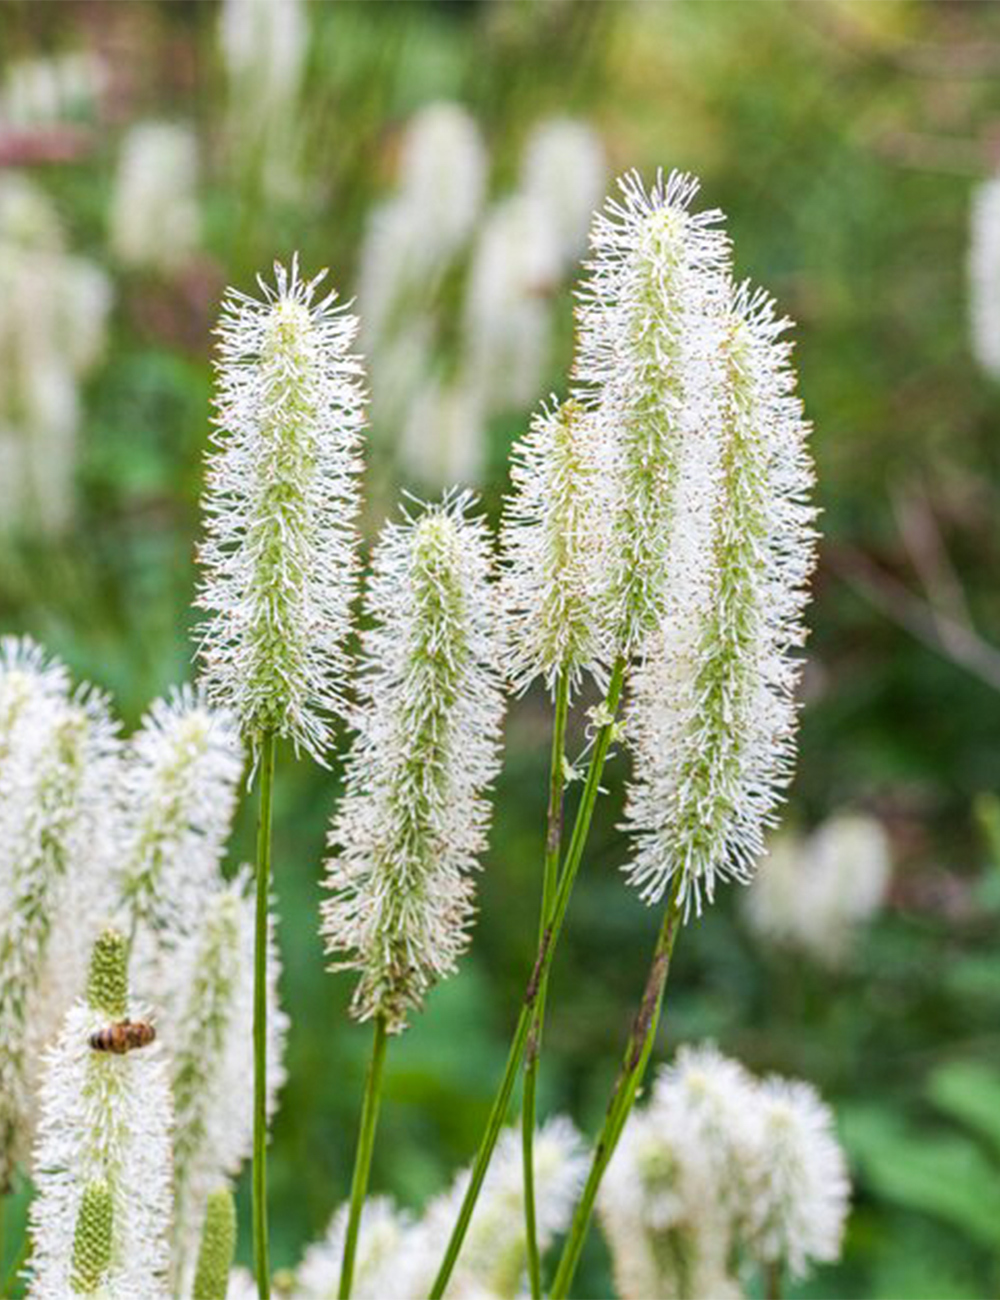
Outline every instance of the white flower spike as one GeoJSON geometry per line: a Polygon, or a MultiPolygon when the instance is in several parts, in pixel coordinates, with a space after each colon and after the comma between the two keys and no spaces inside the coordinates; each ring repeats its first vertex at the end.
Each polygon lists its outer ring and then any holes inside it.
{"type": "Polygon", "coordinates": [[[806,444],[807,431],[789,362],[790,345],[780,339],[789,322],[777,319],[771,299],[744,286],[731,289],[728,308],[718,319],[714,412],[686,457],[677,508],[684,521],[673,552],[678,558],[665,598],[663,625],[647,644],[647,657],[634,679],[627,727],[635,750],[635,776],[627,802],[626,823],[638,844],[627,874],[647,902],[659,901],[679,873],[678,901],[687,916],[712,900],[718,879],[749,881],[793,768],[797,717],[794,694],[801,666],[793,652],[806,638],[801,619],[815,549],[814,511],[807,501],[813,474],[806,444]]]}
{"type": "Polygon", "coordinates": [[[276,264],[274,289],[260,280],[261,300],[230,290],[218,330],[220,344],[215,449],[209,460],[205,500],[206,538],[199,553],[204,575],[197,603],[209,613],[199,650],[209,701],[235,714],[255,753],[265,732],[286,736],[321,763],[331,740],[330,717],[342,711],[341,689],[347,663],[344,650],[355,586],[359,458],[363,395],[361,362],[350,350],[357,331],[357,318],[334,306],[336,293],[316,297],[322,275],[304,282],[294,259],[289,270],[276,264]]]}
{"type": "Polygon", "coordinates": [[[336,968],[361,972],[352,1012],[360,1019],[383,1014],[391,1031],[400,1031],[432,985],[452,971],[467,942],[473,911],[473,872],[485,843],[490,809],[484,794],[497,770],[504,699],[499,674],[499,638],[490,583],[489,537],[482,520],[467,517],[470,497],[459,494],[401,524],[388,524],[375,553],[367,607],[376,625],[363,636],[363,669],[359,684],[360,705],[353,723],[358,733],[347,767],[346,791],[332,828],[326,885],[332,896],[323,903],[322,933],[336,968]]]}

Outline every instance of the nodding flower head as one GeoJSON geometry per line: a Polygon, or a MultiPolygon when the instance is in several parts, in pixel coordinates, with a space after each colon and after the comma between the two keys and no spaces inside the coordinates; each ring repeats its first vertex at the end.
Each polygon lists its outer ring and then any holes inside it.
{"type": "Polygon", "coordinates": [[[678,495],[685,444],[702,437],[710,409],[710,386],[706,380],[711,334],[708,324],[724,291],[730,250],[717,211],[691,212],[698,182],[675,172],[647,192],[636,172],[620,179],[621,200],[611,200],[593,222],[589,274],[578,294],[578,348],[574,371],[595,414],[595,427],[607,441],[613,497],[613,558],[607,595],[619,652],[636,652],[663,620],[672,568],[670,555],[673,534],[685,524],[678,495]]]}
{"type": "Polygon", "coordinates": [[[335,293],[317,297],[321,278],[302,281],[294,259],[290,271],[277,264],[274,289],[261,281],[261,300],[230,290],[219,327],[217,415],[204,502],[206,537],[200,551],[203,579],[197,603],[211,615],[203,627],[200,653],[209,700],[237,716],[242,731],[255,749],[266,732],[288,737],[322,763],[330,739],[330,717],[342,709],[341,687],[346,668],[344,648],[355,585],[357,486],[363,396],[361,363],[351,352],[358,320],[335,307],[335,293]]]}
{"type": "Polygon", "coordinates": [[[805,640],[802,616],[815,549],[814,512],[808,500],[813,474],[806,444],[807,430],[789,362],[790,346],[780,338],[787,326],[765,294],[731,286],[725,307],[716,321],[711,409],[700,437],[686,447],[678,498],[686,531],[675,540],[675,564],[661,627],[647,642],[645,662],[635,676],[628,725],[635,749],[635,775],[626,810],[627,826],[636,836],[637,851],[627,873],[647,901],[658,901],[678,876],[677,895],[687,914],[712,900],[717,879],[749,880],[793,769],[797,715],[794,694],[801,666],[794,652],[805,640]]]}
{"type": "Polygon", "coordinates": [[[363,637],[363,669],[359,684],[360,703],[354,722],[358,734],[348,764],[345,794],[329,836],[335,855],[329,860],[322,930],[330,954],[349,954],[336,964],[362,973],[352,1008],[360,1018],[383,1014],[394,1031],[404,1028],[408,1010],[419,1007],[429,987],[452,970],[467,941],[473,910],[471,873],[485,844],[490,808],[483,794],[497,770],[503,696],[499,673],[500,642],[490,582],[489,537],[481,520],[466,517],[471,498],[462,494],[385,530],[374,555],[368,606],[374,625],[363,637]]]}

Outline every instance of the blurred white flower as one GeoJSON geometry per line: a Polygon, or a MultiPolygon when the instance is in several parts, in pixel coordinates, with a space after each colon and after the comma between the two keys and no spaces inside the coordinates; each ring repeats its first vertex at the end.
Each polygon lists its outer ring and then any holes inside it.
{"type": "Polygon", "coordinates": [[[356,578],[359,448],[363,418],[362,365],[350,350],[357,331],[357,319],[335,306],[336,293],[316,297],[321,278],[303,282],[294,259],[290,271],[276,264],[276,289],[261,282],[260,301],[231,290],[225,301],[221,322],[215,449],[209,459],[204,507],[206,538],[198,553],[204,575],[196,603],[210,614],[201,631],[202,677],[210,703],[237,716],[243,736],[256,751],[265,732],[285,736],[322,763],[331,739],[331,716],[340,712],[347,662],[344,648],[356,578]]]}
{"type": "Polygon", "coordinates": [[[485,417],[478,390],[461,376],[450,382],[443,382],[432,376],[426,379],[412,396],[399,444],[401,461],[416,482],[431,486],[447,483],[479,484],[483,477],[487,453],[485,417]]]}
{"type": "Polygon", "coordinates": [[[587,123],[567,117],[556,117],[541,121],[532,131],[525,146],[521,177],[521,192],[536,200],[547,210],[549,228],[554,233],[563,267],[571,270],[584,249],[592,217],[602,198],[606,179],[606,161],[601,139],[587,123]]]}
{"type": "Polygon", "coordinates": [[[428,257],[435,258],[450,255],[469,237],[481,207],[485,189],[488,159],[477,124],[468,111],[457,103],[439,102],[424,107],[412,117],[406,128],[400,153],[399,195],[410,222],[415,226],[428,257]]]}
{"type": "Polygon", "coordinates": [[[296,97],[308,43],[308,30],[304,5],[298,0],[223,0],[219,15],[219,38],[225,66],[233,87],[233,92],[244,100],[240,107],[249,112],[255,112],[262,121],[268,113],[279,113],[288,109],[296,97]]]}
{"type": "Polygon", "coordinates": [[[490,810],[485,794],[499,766],[499,737],[504,701],[499,672],[499,630],[494,616],[489,537],[482,520],[469,517],[470,497],[460,494],[428,508],[417,519],[386,526],[376,548],[366,604],[374,625],[362,635],[362,668],[356,680],[360,703],[351,721],[357,732],[348,764],[345,791],[331,830],[326,886],[332,895],[323,902],[321,932],[336,969],[353,969],[361,973],[351,1010],[360,1019],[383,1014],[394,1033],[405,1027],[408,1012],[420,1006],[429,987],[451,972],[467,944],[473,913],[473,874],[485,844],[490,810]]]}
{"type": "MultiPolygon", "coordinates": [[[[351,1294],[357,1300],[383,1300],[391,1295],[394,1300],[404,1300],[411,1295],[404,1261],[407,1253],[407,1236],[413,1230],[409,1218],[398,1211],[389,1198],[378,1197],[366,1202],[362,1211],[351,1294]]],[[[349,1208],[345,1203],[334,1215],[324,1239],[308,1248],[296,1273],[294,1293],[296,1300],[326,1300],[338,1294],[349,1208]]]]}
{"type": "Polygon", "coordinates": [[[807,954],[825,966],[836,967],[848,961],[859,929],[879,911],[886,899],[891,877],[890,845],[885,830],[875,818],[844,813],[833,816],[808,838],[785,833],[774,840],[744,900],[744,911],[751,930],[763,940],[807,954]]]}
{"type": "Polygon", "coordinates": [[[979,184],[972,193],[970,216],[970,239],[968,253],[969,320],[973,355],[984,371],[995,378],[1000,378],[1000,177],[993,177],[979,184]]]}
{"type": "Polygon", "coordinates": [[[110,246],[115,257],[127,267],[149,269],[168,274],[181,268],[190,258],[199,241],[200,217],[196,193],[198,165],[196,136],[191,128],[175,123],[148,121],[131,126],[121,143],[110,208],[110,246]]]}
{"type": "Polygon", "coordinates": [[[13,60],[6,65],[0,85],[0,126],[18,128],[48,126],[93,115],[104,90],[107,78],[104,64],[97,52],[80,50],[48,58],[27,58],[13,60]]]}

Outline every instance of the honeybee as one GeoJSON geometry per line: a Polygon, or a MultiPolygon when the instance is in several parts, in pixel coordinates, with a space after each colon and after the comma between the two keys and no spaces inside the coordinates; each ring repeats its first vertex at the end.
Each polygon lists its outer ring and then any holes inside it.
{"type": "Polygon", "coordinates": [[[138,1021],[134,1022],[126,1018],[106,1026],[90,1035],[89,1044],[93,1050],[123,1055],[130,1051],[144,1047],[153,1042],[156,1036],[155,1026],[147,1022],[138,1021]]]}

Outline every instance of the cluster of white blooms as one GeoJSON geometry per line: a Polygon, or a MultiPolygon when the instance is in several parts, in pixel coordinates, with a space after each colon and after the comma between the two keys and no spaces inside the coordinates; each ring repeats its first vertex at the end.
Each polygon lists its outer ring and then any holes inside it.
{"type": "Polygon", "coordinates": [[[490,809],[484,794],[499,766],[499,736],[504,700],[499,674],[500,638],[491,602],[489,537],[482,520],[469,517],[470,497],[460,494],[425,510],[418,518],[387,525],[374,554],[366,608],[375,625],[362,636],[363,666],[358,679],[359,705],[351,722],[358,732],[348,763],[345,792],[329,837],[335,854],[328,863],[322,932],[336,966],[362,973],[352,1006],[357,1017],[385,1016],[391,1031],[403,1029],[408,1011],[420,1006],[429,987],[452,970],[466,945],[473,912],[473,872],[485,843],[490,809]]]}
{"type": "Polygon", "coordinates": [[[1000,177],[993,177],[981,183],[973,192],[970,215],[970,234],[968,261],[969,321],[973,355],[984,371],[995,378],[1000,378],[1000,177]]]}
{"type": "Polygon", "coordinates": [[[589,414],[577,401],[553,402],[533,418],[528,435],[512,449],[512,492],[506,503],[502,532],[504,563],[502,590],[508,625],[506,664],[507,676],[517,690],[523,690],[539,675],[551,690],[559,676],[565,673],[574,692],[587,671],[603,682],[608,650],[602,601],[606,591],[608,555],[606,480],[597,454],[601,446],[589,414]]]}
{"type": "Polygon", "coordinates": [[[110,212],[110,243],[113,254],[124,266],[170,273],[182,267],[198,246],[200,217],[196,193],[198,165],[197,137],[189,127],[167,122],[148,121],[131,126],[122,142],[114,182],[110,212]]]}
{"type": "Polygon", "coordinates": [[[638,842],[627,873],[646,901],[658,902],[672,885],[685,914],[698,913],[720,878],[748,879],[793,768],[798,663],[792,652],[805,639],[801,619],[814,552],[813,511],[807,500],[813,476],[785,330],[768,296],[730,280],[728,240],[719,228],[720,213],[691,211],[698,183],[675,173],[648,192],[633,173],[620,182],[622,196],[594,220],[590,277],[581,293],[576,371],[594,427],[604,436],[611,483],[611,567],[607,599],[617,654],[639,656],[626,723],[636,762],[625,821],[638,842]]]}
{"type": "Polygon", "coordinates": [[[616,1285],[622,1300],[642,1300],[653,1295],[669,1300],[743,1296],[745,1275],[755,1266],[787,1267],[794,1277],[804,1276],[812,1263],[837,1259],[850,1196],[845,1159],[833,1134],[831,1113],[809,1085],[772,1078],[759,1081],[711,1047],[681,1049],[675,1066],[660,1073],[649,1106],[631,1116],[598,1194],[600,1218],[611,1250],[616,1285]]]}
{"type": "Polygon", "coordinates": [[[243,756],[231,717],[207,708],[199,693],[186,686],[154,702],[127,746],[122,784],[122,833],[117,872],[119,897],[128,934],[135,935],[141,927],[172,940],[187,934],[201,921],[203,902],[218,880],[219,866],[235,809],[243,756]]]}
{"type": "Polygon", "coordinates": [[[57,214],[45,193],[25,177],[13,172],[0,176],[0,528],[55,532],[68,526],[75,509],[76,443],[80,420],[79,384],[102,356],[111,291],[107,277],[95,264],[67,253],[57,214]]]}
{"type": "Polygon", "coordinates": [[[876,819],[863,815],[837,814],[806,838],[787,833],[775,839],[745,899],[745,914],[750,927],[761,939],[808,955],[827,967],[837,967],[848,959],[858,931],[883,905],[890,883],[892,867],[889,842],[885,830],[876,819]]]}
{"type": "MultiPolygon", "coordinates": [[[[162,996],[161,1036],[169,1053],[175,1116],[174,1139],[174,1269],[186,1295],[195,1263],[205,1206],[212,1191],[236,1175],[252,1148],[254,902],[251,895],[249,870],[245,868],[229,886],[221,886],[203,905],[200,924],[177,951],[170,980],[162,996]]],[[[283,1053],[288,1021],[278,1002],[279,959],[272,935],[268,948],[267,1113],[273,1113],[284,1076],[283,1053]]]]}
{"type": "Polygon", "coordinates": [[[489,157],[473,118],[457,104],[437,103],[420,110],[409,124],[402,144],[398,186],[392,197],[372,211],[361,257],[359,288],[366,351],[372,358],[375,428],[392,435],[408,472],[426,484],[478,481],[486,466],[485,426],[493,413],[527,408],[535,398],[550,361],[553,322],[552,299],[580,249],[590,213],[604,180],[603,150],[597,136],[583,123],[560,118],[540,123],[526,143],[520,188],[488,209],[478,233],[475,225],[483,213],[489,157]],[[449,323],[460,309],[463,327],[457,337],[449,323]]]}
{"type": "Polygon", "coordinates": [[[341,682],[347,667],[344,649],[355,586],[357,486],[363,395],[361,362],[349,351],[357,331],[357,319],[335,307],[335,292],[317,300],[319,280],[302,281],[294,259],[290,271],[276,265],[276,289],[261,283],[262,301],[231,290],[226,300],[221,323],[215,451],[210,459],[204,508],[207,535],[199,553],[204,575],[197,603],[210,614],[199,651],[209,700],[237,715],[242,733],[256,749],[267,732],[289,737],[321,763],[330,740],[330,715],[341,710],[341,682]]]}
{"type": "MultiPolygon", "coordinates": [[[[367,1202],[362,1214],[352,1295],[359,1300],[423,1300],[430,1290],[468,1181],[468,1171],[458,1175],[449,1191],[432,1201],[420,1220],[401,1212],[385,1197],[367,1202]]],[[[501,1135],[474,1212],[459,1264],[444,1295],[450,1300],[511,1300],[523,1294],[527,1261],[520,1133],[510,1128],[501,1135]]],[[[567,1225],[586,1172],[586,1158],[581,1139],[571,1123],[561,1116],[548,1121],[535,1135],[536,1188],[539,1217],[537,1227],[540,1251],[544,1251],[567,1225]]],[[[325,1239],[308,1250],[295,1276],[295,1300],[323,1300],[337,1293],[349,1207],[343,1206],[334,1216],[325,1239]]]]}
{"type": "Polygon", "coordinates": [[[105,698],[90,689],[72,690],[65,668],[47,658],[34,643],[7,638],[0,642],[0,999],[0,1188],[7,1187],[14,1164],[24,1158],[33,1115],[32,1099],[42,1050],[50,1043],[82,982],[90,947],[107,907],[115,822],[108,806],[119,764],[118,745],[105,698]]]}
{"type": "Polygon", "coordinates": [[[32,1243],[28,1293],[32,1300],[65,1300],[66,1295],[79,1294],[134,1300],[138,1296],[166,1300],[171,1183],[171,1104],[166,1062],[157,1042],[121,1054],[94,1049],[91,1038],[126,1018],[143,1023],[148,1011],[128,998],[125,939],[110,930],[95,945],[86,1001],[78,1001],[68,1012],[60,1038],[49,1054],[41,1089],[41,1114],[34,1154],[35,1197],[30,1208],[32,1243]]]}
{"type": "Polygon", "coordinates": [[[0,126],[13,129],[44,127],[93,115],[105,88],[106,69],[97,53],[90,50],[78,50],[47,58],[29,58],[13,60],[6,65],[0,85],[0,126]]]}

